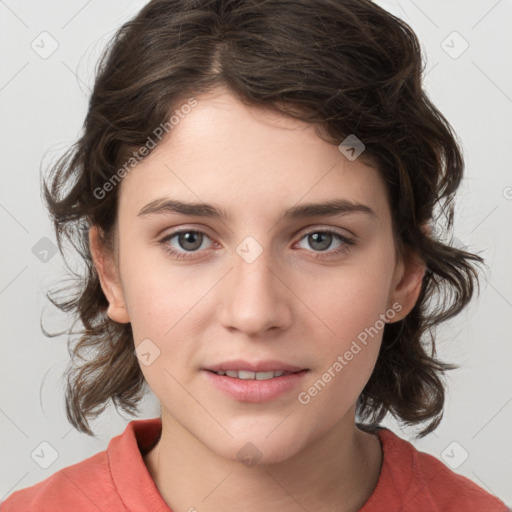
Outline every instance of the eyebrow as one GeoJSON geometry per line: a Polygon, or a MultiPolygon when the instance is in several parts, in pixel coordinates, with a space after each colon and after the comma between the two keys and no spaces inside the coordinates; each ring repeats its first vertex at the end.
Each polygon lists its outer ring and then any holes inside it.
{"type": "MultiPolygon", "coordinates": [[[[373,217],[377,217],[376,212],[367,205],[343,199],[335,199],[324,202],[318,203],[307,203],[291,207],[284,212],[281,219],[296,219],[316,217],[341,216],[356,213],[362,213],[373,217]]],[[[188,203],[165,197],[154,200],[146,205],[139,211],[138,216],[173,213],[178,214],[222,220],[228,220],[229,216],[226,211],[222,208],[213,204],[201,203],[188,203]]]]}

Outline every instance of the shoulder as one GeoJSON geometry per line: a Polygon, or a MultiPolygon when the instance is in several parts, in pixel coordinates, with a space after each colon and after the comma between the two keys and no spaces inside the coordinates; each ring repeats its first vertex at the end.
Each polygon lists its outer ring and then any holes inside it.
{"type": "Polygon", "coordinates": [[[102,451],[76,464],[63,468],[39,483],[12,493],[0,506],[1,512],[53,512],[57,510],[72,510],[78,512],[88,510],[108,510],[113,512],[124,511],[115,500],[115,490],[108,466],[108,459],[106,451],[102,451]]]}
{"type": "Polygon", "coordinates": [[[58,510],[71,510],[75,512],[98,510],[113,512],[126,512],[128,502],[133,510],[143,510],[147,503],[152,503],[152,510],[168,510],[146,468],[141,452],[145,452],[153,446],[161,432],[161,418],[133,420],[126,427],[124,432],[110,440],[107,450],[98,453],[76,464],[63,468],[41,482],[13,493],[0,504],[0,512],[54,512],[58,510]]]}
{"type": "Polygon", "coordinates": [[[456,473],[435,457],[427,453],[418,450],[409,442],[399,437],[388,429],[382,428],[377,432],[383,448],[384,457],[381,472],[382,481],[378,483],[376,490],[383,495],[394,496],[395,500],[401,503],[403,512],[410,512],[420,510],[428,510],[432,512],[457,512],[461,510],[468,512],[506,512],[510,510],[503,502],[466,477],[456,473]]]}

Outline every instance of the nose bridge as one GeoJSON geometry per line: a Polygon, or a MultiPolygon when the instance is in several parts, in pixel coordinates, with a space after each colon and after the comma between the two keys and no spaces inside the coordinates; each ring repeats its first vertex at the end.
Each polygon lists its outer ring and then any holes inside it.
{"type": "Polygon", "coordinates": [[[290,320],[290,313],[285,286],[275,275],[276,270],[279,266],[272,258],[272,251],[268,248],[261,245],[252,237],[246,237],[236,248],[233,257],[233,269],[223,289],[222,308],[222,322],[226,328],[235,328],[248,334],[255,334],[273,327],[284,327],[290,320]]]}

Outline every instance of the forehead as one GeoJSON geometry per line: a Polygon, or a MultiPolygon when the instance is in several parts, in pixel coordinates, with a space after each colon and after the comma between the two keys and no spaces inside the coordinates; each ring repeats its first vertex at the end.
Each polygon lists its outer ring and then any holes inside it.
{"type": "Polygon", "coordinates": [[[194,202],[213,202],[222,206],[228,214],[239,214],[275,215],[297,203],[334,198],[342,198],[368,204],[378,213],[385,216],[387,205],[385,186],[377,170],[358,159],[350,161],[339,151],[338,147],[320,138],[312,125],[269,110],[246,105],[221,88],[213,92],[195,97],[197,104],[181,117],[160,144],[127,175],[121,183],[119,211],[135,215],[150,201],[166,196],[194,202]]]}

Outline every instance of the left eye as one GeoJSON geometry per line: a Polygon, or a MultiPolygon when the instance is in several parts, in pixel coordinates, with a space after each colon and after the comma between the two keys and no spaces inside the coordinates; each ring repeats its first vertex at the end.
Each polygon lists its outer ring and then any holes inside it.
{"type": "MultiPolygon", "coordinates": [[[[317,251],[323,252],[330,246],[334,239],[338,239],[341,243],[340,245],[342,246],[352,245],[353,242],[351,240],[337,232],[329,230],[325,230],[321,231],[315,231],[307,233],[300,239],[302,240],[307,239],[307,243],[312,247],[316,248],[317,251]]],[[[334,252],[335,253],[339,252],[336,249],[334,252]]]]}
{"type": "MultiPolygon", "coordinates": [[[[177,258],[191,258],[192,254],[200,250],[205,238],[209,238],[205,232],[198,230],[181,230],[170,234],[160,241],[166,251],[177,258]],[[174,246],[170,243],[173,239],[177,239],[178,247],[174,246]]],[[[354,244],[354,241],[336,231],[323,229],[306,233],[299,239],[301,241],[306,239],[308,244],[313,248],[315,253],[327,252],[328,255],[335,255],[347,250],[350,246],[354,244]],[[341,243],[338,247],[330,251],[325,251],[332,243],[335,238],[341,243]]],[[[319,254],[314,257],[325,257],[319,254]]]]}

